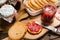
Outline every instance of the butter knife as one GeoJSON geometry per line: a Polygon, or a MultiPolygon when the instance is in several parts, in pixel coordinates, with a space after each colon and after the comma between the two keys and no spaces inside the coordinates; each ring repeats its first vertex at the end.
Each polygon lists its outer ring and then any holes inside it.
{"type": "Polygon", "coordinates": [[[45,26],[36,21],[34,22],[40,25],[43,25],[41,26],[52,31],[58,34],[59,32],[60,34],[60,29],[56,28],[52,26],[45,26]]]}

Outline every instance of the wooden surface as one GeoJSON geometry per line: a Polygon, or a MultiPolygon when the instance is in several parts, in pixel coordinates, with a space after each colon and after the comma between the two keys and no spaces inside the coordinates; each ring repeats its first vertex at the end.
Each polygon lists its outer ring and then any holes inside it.
{"type": "MultiPolygon", "coordinates": [[[[33,35],[28,32],[25,35],[24,38],[26,38],[26,39],[36,39],[42,36],[47,32],[50,30],[43,28],[42,32],[36,35],[33,35]]],[[[40,15],[35,17],[32,17],[33,19],[30,19],[30,18],[21,22],[24,22],[26,24],[27,22],[31,20],[36,20],[36,21],[40,21],[41,24],[41,20],[40,19],[41,19],[41,16],[40,15]]],[[[55,26],[58,26],[60,24],[60,21],[59,21],[54,17],[54,20],[53,23],[50,25],[55,27],[55,26]]],[[[21,10],[20,13],[17,14],[20,14],[20,15],[18,15],[19,17],[17,17],[18,20],[20,20],[21,18],[28,16],[25,12],[23,12],[21,13],[21,10]],[[22,15],[20,16],[20,15],[22,15]],[[25,14],[26,14],[26,15],[25,14]],[[23,15],[24,15],[24,16],[23,15]],[[22,17],[21,17],[22,16],[22,17]],[[20,18],[19,17],[20,17],[20,18]]]]}
{"type": "MultiPolygon", "coordinates": [[[[31,39],[36,39],[44,35],[45,33],[49,31],[50,30],[46,30],[48,29],[43,28],[41,33],[37,34],[38,35],[33,35],[28,32],[26,34],[24,37],[24,38],[31,39]]],[[[56,18],[54,18],[54,22],[50,25],[53,26],[54,26],[54,27],[59,25],[60,24],[60,20],[59,22],[56,18]]],[[[37,20],[40,21],[41,24],[40,16],[39,15],[36,19],[35,17],[36,22],[37,20]]]]}
{"type": "MultiPolygon", "coordinates": [[[[24,38],[29,39],[36,39],[42,36],[47,32],[50,30],[43,28],[42,32],[36,35],[33,35],[28,32],[25,34],[24,38]]],[[[20,10],[18,11],[18,15],[16,17],[16,22],[22,19],[23,18],[27,17],[29,15],[23,10],[24,8],[24,6],[22,5],[20,10]]],[[[30,18],[29,18],[21,22],[24,22],[25,24],[30,20],[32,20],[32,19],[40,21],[41,24],[41,22],[40,18],[41,20],[40,16],[41,15],[34,17],[31,18],[33,19],[30,18]]],[[[51,26],[55,26],[54,27],[59,25],[60,24],[60,20],[59,22],[54,16],[54,21],[51,25],[51,26]]]]}
{"type": "MultiPolygon", "coordinates": [[[[29,39],[35,39],[39,38],[45,34],[45,33],[49,31],[48,29],[43,28],[41,33],[37,34],[38,35],[33,35],[28,32],[25,34],[24,38],[29,39]]],[[[28,16],[28,14],[22,9],[25,7],[21,6],[23,7],[18,11],[18,15],[16,17],[16,22],[28,16]]],[[[22,22],[24,22],[26,24],[28,21],[33,20],[35,20],[40,21],[40,24],[41,22],[40,18],[41,20],[41,16],[40,15],[38,16],[29,18],[23,21],[19,21],[22,22]],[[31,18],[32,18],[33,19],[31,19],[31,18]]],[[[50,25],[53,26],[55,26],[53,27],[60,25],[60,21],[58,21],[54,16],[54,22],[50,25]]],[[[13,26],[13,25],[12,24],[12,26],[13,26]]]]}

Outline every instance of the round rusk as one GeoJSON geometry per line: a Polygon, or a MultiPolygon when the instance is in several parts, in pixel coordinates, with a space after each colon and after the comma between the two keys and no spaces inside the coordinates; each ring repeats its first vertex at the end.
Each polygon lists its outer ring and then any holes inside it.
{"type": "Polygon", "coordinates": [[[28,1],[28,4],[32,9],[37,10],[31,3],[31,1],[28,1]]]}
{"type": "Polygon", "coordinates": [[[49,3],[53,3],[49,0],[45,0],[49,3]]]}
{"type": "Polygon", "coordinates": [[[36,8],[37,10],[41,7],[35,3],[35,0],[30,0],[30,3],[34,6],[32,7],[36,8]]]}
{"type": "Polygon", "coordinates": [[[25,34],[27,30],[27,28],[24,23],[20,22],[16,22],[8,31],[9,38],[11,38],[13,40],[18,40],[22,38],[25,34]]]}
{"type": "Polygon", "coordinates": [[[59,2],[58,1],[58,0],[49,0],[53,3],[59,2]]]}
{"type": "Polygon", "coordinates": [[[41,1],[43,0],[38,0],[39,3],[43,5],[46,5],[41,1]]]}
{"type": "Polygon", "coordinates": [[[38,2],[38,0],[34,0],[36,4],[40,6],[42,8],[43,5],[38,2]]]}
{"type": "Polygon", "coordinates": [[[31,10],[31,11],[35,11],[28,3],[30,2],[26,1],[25,4],[25,6],[31,10]]]}
{"type": "Polygon", "coordinates": [[[45,0],[43,0],[41,1],[45,4],[47,4],[49,3],[45,0]]]}

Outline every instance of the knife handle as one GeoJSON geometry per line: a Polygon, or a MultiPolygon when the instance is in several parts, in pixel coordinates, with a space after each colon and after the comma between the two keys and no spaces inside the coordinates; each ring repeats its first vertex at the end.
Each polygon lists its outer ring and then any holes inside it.
{"type": "Polygon", "coordinates": [[[43,26],[46,28],[54,32],[57,32],[58,29],[52,26],[43,26]]]}
{"type": "MultiPolygon", "coordinates": [[[[55,33],[60,35],[60,29],[56,28],[52,26],[47,26],[41,25],[45,28],[48,29],[54,32],[55,33]]],[[[35,23],[39,24],[40,26],[41,24],[40,23],[36,21],[35,23]]]]}

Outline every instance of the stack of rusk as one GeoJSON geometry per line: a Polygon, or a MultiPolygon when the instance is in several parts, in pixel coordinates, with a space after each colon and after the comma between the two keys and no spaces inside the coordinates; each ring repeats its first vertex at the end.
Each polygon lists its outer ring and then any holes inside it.
{"type": "Polygon", "coordinates": [[[40,9],[44,7],[44,5],[48,4],[52,4],[53,2],[53,4],[58,2],[58,0],[26,0],[28,1],[24,1],[26,2],[24,3],[26,7],[30,9],[31,11],[35,11],[40,9]]]}

